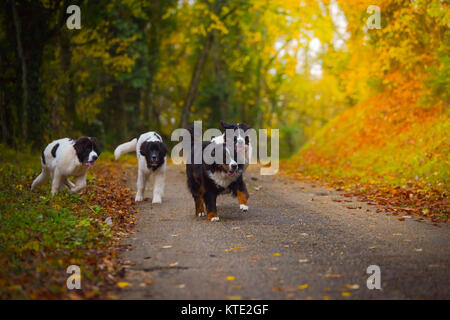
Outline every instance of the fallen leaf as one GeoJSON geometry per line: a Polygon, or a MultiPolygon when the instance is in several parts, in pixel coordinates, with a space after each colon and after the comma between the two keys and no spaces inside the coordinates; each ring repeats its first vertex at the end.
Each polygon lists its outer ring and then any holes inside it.
{"type": "Polygon", "coordinates": [[[326,273],[324,276],[327,278],[335,278],[343,276],[340,274],[330,273],[326,273]]]}
{"type": "Polygon", "coordinates": [[[354,290],[359,289],[359,285],[357,284],[352,284],[354,285],[349,284],[345,284],[345,286],[347,289],[354,290]]]}
{"type": "Polygon", "coordinates": [[[172,248],[172,246],[170,245],[165,245],[167,246],[163,246],[160,248],[169,249],[167,248],[172,248]]]}
{"type": "Polygon", "coordinates": [[[226,252],[229,252],[233,250],[238,250],[243,249],[246,247],[238,246],[237,247],[229,248],[230,249],[225,249],[226,252]]]}
{"type": "Polygon", "coordinates": [[[342,292],[342,296],[346,297],[350,297],[351,295],[351,293],[349,292],[342,292]]]}
{"type": "Polygon", "coordinates": [[[173,267],[178,265],[178,262],[176,262],[168,265],[171,267],[173,267]]]}
{"type": "Polygon", "coordinates": [[[325,300],[330,300],[330,296],[323,296],[322,299],[325,300]]]}
{"type": "Polygon", "coordinates": [[[308,284],[302,284],[304,285],[300,285],[296,288],[299,290],[304,290],[308,288],[308,284]]]}
{"type": "Polygon", "coordinates": [[[372,246],[368,248],[370,249],[374,249],[379,247],[375,245],[376,246],[372,246]]]}
{"type": "Polygon", "coordinates": [[[233,276],[228,276],[227,275],[226,280],[230,281],[234,281],[235,279],[235,277],[233,276]]]}
{"type": "Polygon", "coordinates": [[[303,263],[308,262],[308,259],[299,259],[298,262],[303,263]]]}
{"type": "Polygon", "coordinates": [[[277,256],[281,256],[281,254],[279,253],[275,253],[272,255],[277,256]]]}
{"type": "Polygon", "coordinates": [[[255,236],[251,234],[250,234],[245,236],[248,238],[252,238],[255,236]]]}
{"type": "Polygon", "coordinates": [[[131,286],[131,284],[127,282],[117,282],[117,286],[121,287],[119,288],[124,288],[130,286],[131,286]]]}
{"type": "Polygon", "coordinates": [[[231,300],[240,300],[243,298],[240,296],[229,296],[228,299],[231,300]]]}
{"type": "Polygon", "coordinates": [[[275,287],[273,287],[272,290],[277,292],[281,292],[282,291],[281,287],[277,286],[275,287]]]}

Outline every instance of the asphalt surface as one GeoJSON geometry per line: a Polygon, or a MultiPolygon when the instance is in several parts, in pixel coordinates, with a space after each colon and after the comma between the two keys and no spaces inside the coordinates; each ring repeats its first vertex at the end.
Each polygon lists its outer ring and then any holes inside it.
{"type": "MultiPolygon", "coordinates": [[[[122,289],[119,295],[122,299],[412,299],[450,299],[450,227],[443,223],[437,227],[428,222],[419,222],[412,218],[401,222],[395,217],[382,212],[377,213],[374,207],[345,196],[340,192],[297,182],[282,176],[259,176],[259,168],[250,168],[244,176],[250,194],[248,214],[241,213],[236,198],[224,194],[218,198],[219,223],[194,216],[194,202],[188,191],[184,166],[171,166],[167,168],[165,196],[161,205],[151,205],[151,184],[146,194],[150,199],[138,205],[138,213],[135,232],[125,244],[129,244],[131,249],[121,254],[126,270],[124,280],[131,285],[122,289]],[[367,288],[367,268],[371,265],[379,265],[381,273],[381,290],[367,288]]],[[[136,189],[136,168],[132,168],[128,180],[130,188],[136,189]]]]}

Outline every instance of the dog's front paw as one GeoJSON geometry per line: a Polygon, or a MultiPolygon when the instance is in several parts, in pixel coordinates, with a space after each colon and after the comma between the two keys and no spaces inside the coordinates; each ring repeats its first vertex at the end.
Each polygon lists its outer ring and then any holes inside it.
{"type": "Polygon", "coordinates": [[[140,194],[136,194],[135,201],[136,202],[142,202],[143,200],[143,196],[140,194]]]}
{"type": "Polygon", "coordinates": [[[213,212],[209,212],[207,216],[208,220],[212,221],[210,222],[215,222],[219,221],[219,217],[218,217],[217,213],[213,212]]]}
{"type": "Polygon", "coordinates": [[[244,213],[248,212],[248,205],[241,204],[240,207],[240,211],[241,209],[244,213]]]}
{"type": "Polygon", "coordinates": [[[152,203],[160,203],[158,204],[162,203],[162,201],[161,196],[154,196],[152,200],[152,203]]]}

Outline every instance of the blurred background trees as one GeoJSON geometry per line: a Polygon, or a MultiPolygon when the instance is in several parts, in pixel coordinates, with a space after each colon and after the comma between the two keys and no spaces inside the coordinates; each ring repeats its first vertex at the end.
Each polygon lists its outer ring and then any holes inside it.
{"type": "Polygon", "coordinates": [[[366,26],[370,1],[282,0],[117,0],[110,1],[5,0],[0,3],[0,133],[2,142],[17,147],[27,144],[39,149],[55,138],[67,136],[94,135],[108,148],[148,130],[157,130],[167,141],[172,130],[200,118],[207,127],[217,127],[220,119],[232,122],[245,122],[255,128],[271,127],[280,129],[282,156],[288,156],[295,152],[333,118],[339,114],[379,93],[409,85],[424,93],[419,97],[423,106],[448,105],[449,79],[449,11],[444,1],[412,1],[390,0],[377,1],[381,11],[381,29],[368,30],[366,26]],[[70,30],[66,27],[67,7],[76,3],[81,9],[81,30],[70,30]]]}

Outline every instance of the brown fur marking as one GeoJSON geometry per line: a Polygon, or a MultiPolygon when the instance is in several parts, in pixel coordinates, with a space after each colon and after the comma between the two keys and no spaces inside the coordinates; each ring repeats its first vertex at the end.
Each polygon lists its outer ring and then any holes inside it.
{"type": "Polygon", "coordinates": [[[208,220],[210,220],[215,217],[219,217],[218,216],[216,212],[211,212],[213,211],[207,213],[209,214],[207,216],[208,220]]]}
{"type": "Polygon", "coordinates": [[[240,205],[244,205],[248,206],[248,195],[238,190],[237,193],[238,202],[240,205]]]}
{"type": "Polygon", "coordinates": [[[200,213],[204,213],[203,214],[206,212],[205,209],[204,201],[203,201],[202,197],[195,197],[195,207],[196,213],[195,211],[196,216],[200,216],[200,213]]]}

